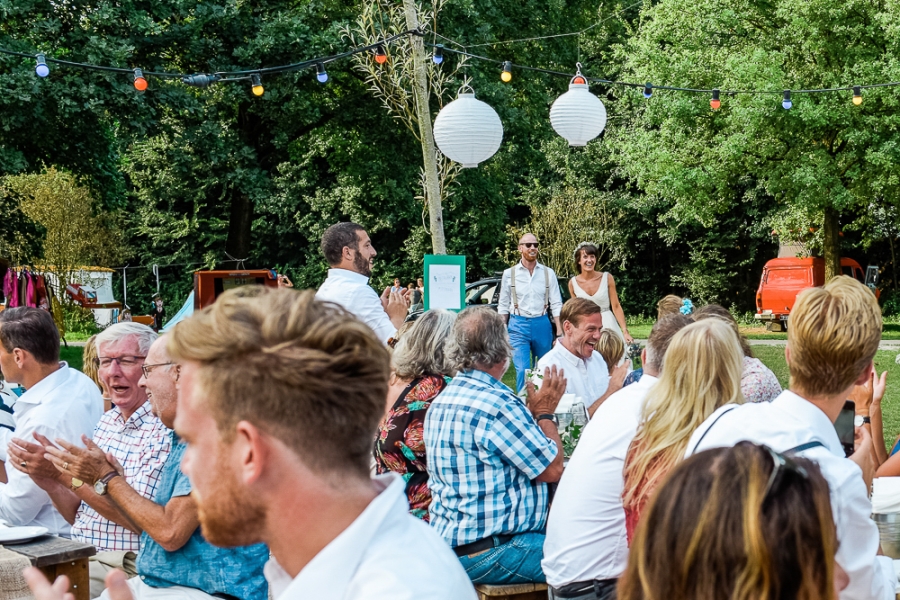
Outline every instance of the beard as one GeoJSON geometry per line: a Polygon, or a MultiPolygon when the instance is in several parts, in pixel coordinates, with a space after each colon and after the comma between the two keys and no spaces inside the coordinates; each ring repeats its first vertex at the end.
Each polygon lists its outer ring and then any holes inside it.
{"type": "Polygon", "coordinates": [[[234,547],[251,545],[262,541],[266,518],[265,512],[259,502],[245,488],[241,487],[233,472],[219,463],[216,467],[216,476],[212,478],[213,484],[206,495],[201,496],[195,488],[191,495],[197,504],[202,535],[211,544],[221,547],[234,547]]]}
{"type": "Polygon", "coordinates": [[[354,267],[356,268],[357,272],[367,277],[371,276],[371,264],[369,260],[364,258],[360,252],[356,251],[354,258],[354,267]]]}

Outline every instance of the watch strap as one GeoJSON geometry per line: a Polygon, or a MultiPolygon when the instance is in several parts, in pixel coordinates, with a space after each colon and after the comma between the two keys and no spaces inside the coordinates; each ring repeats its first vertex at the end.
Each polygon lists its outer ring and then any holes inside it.
{"type": "Polygon", "coordinates": [[[862,423],[865,424],[869,424],[871,423],[871,419],[870,416],[866,415],[867,416],[862,416],[862,423]]]}
{"type": "Polygon", "coordinates": [[[109,473],[108,473],[102,477],[98,481],[104,484],[108,484],[112,479],[120,475],[119,474],[116,470],[113,471],[109,473]]]}
{"type": "Polygon", "coordinates": [[[537,422],[540,422],[542,420],[549,420],[553,422],[558,425],[558,420],[555,414],[546,413],[544,414],[539,414],[536,419],[537,422]]]}

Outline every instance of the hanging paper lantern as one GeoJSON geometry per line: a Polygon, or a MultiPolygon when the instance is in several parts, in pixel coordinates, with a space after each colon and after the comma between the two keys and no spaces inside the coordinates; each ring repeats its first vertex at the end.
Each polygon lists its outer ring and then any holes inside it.
{"type": "Polygon", "coordinates": [[[434,136],[436,144],[442,153],[453,161],[460,163],[463,168],[475,167],[480,163],[492,157],[498,150],[502,141],[503,127],[499,117],[495,110],[487,104],[476,99],[473,90],[463,94],[463,87],[458,94],[457,99],[446,105],[437,115],[434,125],[434,136]]]}
{"type": "Polygon", "coordinates": [[[605,128],[607,117],[605,108],[600,99],[590,93],[588,85],[580,70],[581,65],[579,63],[576,76],[572,78],[569,87],[569,91],[560,96],[553,104],[550,111],[550,118],[552,126],[557,133],[568,141],[570,146],[585,146],[587,142],[597,137],[605,128]]]}

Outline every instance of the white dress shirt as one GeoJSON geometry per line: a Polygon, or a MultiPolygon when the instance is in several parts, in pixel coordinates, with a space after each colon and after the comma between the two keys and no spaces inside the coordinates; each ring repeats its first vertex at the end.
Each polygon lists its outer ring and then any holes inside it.
{"type": "Polygon", "coordinates": [[[567,381],[566,393],[570,393],[582,398],[586,409],[590,406],[606,392],[609,386],[609,370],[602,356],[595,350],[587,359],[583,359],[570,352],[563,344],[560,339],[551,350],[538,361],[537,370],[543,375],[544,369],[554,365],[559,369],[563,369],[567,381]]]}
{"type": "Polygon", "coordinates": [[[500,295],[498,303],[498,313],[502,315],[511,314],[517,314],[526,317],[536,317],[545,314],[548,300],[552,316],[559,317],[562,305],[562,300],[557,277],[554,270],[537,262],[532,274],[519,261],[514,267],[504,270],[502,277],[500,295]],[[512,299],[510,283],[513,269],[516,274],[516,294],[518,301],[518,313],[512,299]],[[549,277],[549,296],[547,292],[547,279],[545,271],[549,277]]]}
{"type": "Polygon", "coordinates": [[[644,374],[639,381],[622,389],[609,397],[598,409],[586,427],[561,479],[549,513],[542,565],[548,583],[555,588],[578,582],[618,578],[626,568],[628,556],[625,514],[622,503],[624,460],[629,446],[637,431],[644,399],[658,378],[644,374]]]}
{"type": "MultiPolygon", "coordinates": [[[[103,403],[100,391],[96,384],[81,372],[70,368],[64,362],[61,367],[28,389],[16,402],[14,412],[16,422],[15,437],[34,443],[33,433],[42,434],[52,441],[60,438],[82,447],[81,435],[91,436],[103,412],[103,403]]],[[[53,506],[48,494],[37,486],[28,475],[10,466],[6,468],[8,484],[0,484],[0,518],[13,526],[45,526],[51,534],[69,537],[71,527],[53,506]]]]}
{"type": "Polygon", "coordinates": [[[333,600],[476,600],[474,587],[458,559],[450,548],[430,526],[409,514],[409,508],[403,479],[397,473],[374,477],[373,482],[383,490],[351,525],[341,533],[314,557],[292,581],[273,557],[266,565],[264,570],[274,600],[298,600],[302,599],[333,600]]]}
{"type": "Polygon", "coordinates": [[[876,555],[880,543],[876,524],[870,518],[871,506],[860,468],[852,460],[846,458],[833,424],[821,409],[793,392],[784,391],[770,403],[746,404],[736,407],[729,405],[718,409],[694,433],[688,445],[687,455],[713,448],[731,446],[743,440],[766,445],[781,453],[811,441],[824,444],[797,454],[817,462],[828,484],[839,544],[836,560],[849,575],[849,586],[839,594],[839,600],[894,599],[897,579],[891,558],[876,555]]]}
{"type": "Polygon", "coordinates": [[[342,306],[372,328],[379,339],[385,343],[396,334],[397,329],[391,321],[386,312],[379,296],[372,287],[368,285],[368,277],[347,269],[333,268],[328,270],[328,277],[318,290],[315,296],[317,300],[336,302],[342,306]]]}

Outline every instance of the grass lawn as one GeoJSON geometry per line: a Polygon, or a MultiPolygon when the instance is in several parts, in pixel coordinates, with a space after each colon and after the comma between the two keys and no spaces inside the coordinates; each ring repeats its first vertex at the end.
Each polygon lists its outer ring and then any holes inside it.
{"type": "Polygon", "coordinates": [[[83,352],[84,348],[80,346],[79,347],[71,346],[67,347],[63,346],[60,353],[62,361],[66,361],[70,367],[79,370],[81,370],[83,366],[83,352]]]}

